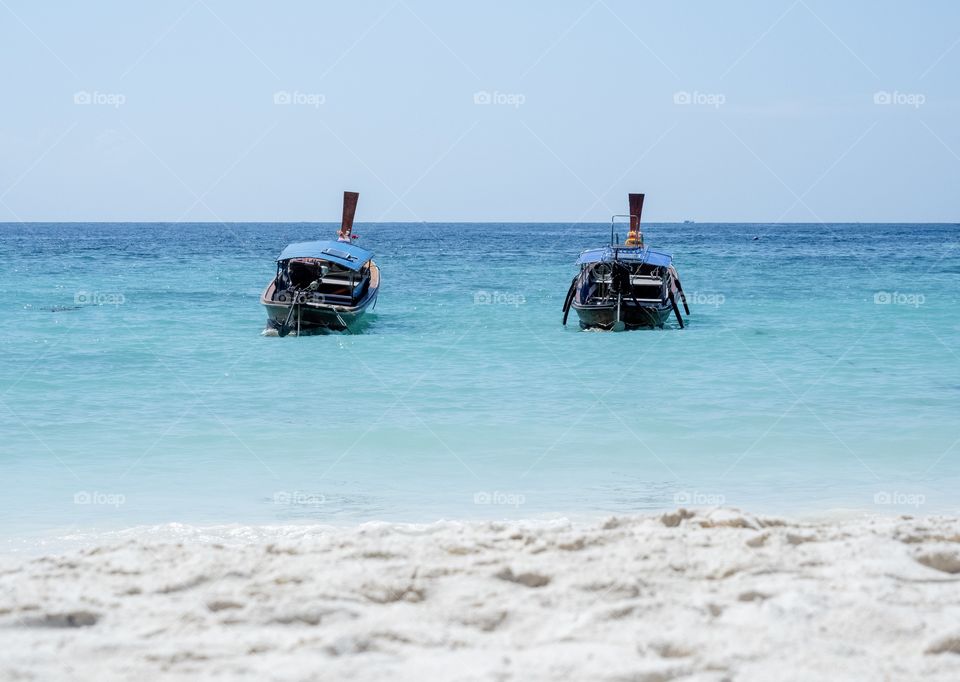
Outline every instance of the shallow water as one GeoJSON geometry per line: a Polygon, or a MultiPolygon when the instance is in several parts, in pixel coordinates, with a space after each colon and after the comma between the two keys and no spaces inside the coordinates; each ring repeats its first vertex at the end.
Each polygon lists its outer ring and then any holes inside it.
{"type": "Polygon", "coordinates": [[[605,242],[610,226],[545,224],[382,224],[357,226],[361,244],[376,251],[383,279],[380,301],[360,333],[279,338],[260,335],[266,319],[257,297],[274,272],[273,259],[287,242],[333,236],[335,226],[310,224],[0,224],[0,344],[1,532],[8,536],[57,529],[125,526],[173,521],[196,523],[350,522],[371,519],[426,521],[444,518],[584,516],[720,503],[771,512],[849,508],[878,512],[917,513],[960,510],[960,229],[952,225],[646,225],[647,243],[673,253],[693,310],[687,327],[617,333],[580,332],[575,322],[563,329],[560,310],[580,249],[605,242]]]}

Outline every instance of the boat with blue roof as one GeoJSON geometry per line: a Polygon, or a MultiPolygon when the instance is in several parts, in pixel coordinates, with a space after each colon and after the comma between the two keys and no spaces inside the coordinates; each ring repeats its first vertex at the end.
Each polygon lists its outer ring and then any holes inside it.
{"type": "Polygon", "coordinates": [[[288,245],[277,258],[275,276],[262,293],[261,302],[267,310],[268,318],[267,328],[282,337],[294,332],[298,334],[320,328],[336,330],[349,330],[356,327],[365,312],[376,304],[380,283],[380,271],[374,261],[372,252],[355,244],[356,235],[351,234],[359,195],[354,192],[344,192],[343,211],[341,226],[336,239],[295,243],[288,245]]]}
{"type": "Polygon", "coordinates": [[[608,245],[583,251],[577,261],[579,271],[572,281],[563,306],[563,324],[566,325],[571,308],[576,311],[581,329],[621,330],[648,327],[664,327],[673,313],[680,328],[685,326],[680,310],[681,303],[686,314],[690,313],[679,277],[670,254],[654,249],[644,243],[641,221],[644,194],[629,194],[629,214],[612,216],[611,221],[611,237],[608,245]],[[630,219],[626,240],[621,244],[616,231],[617,219],[630,219]]]}

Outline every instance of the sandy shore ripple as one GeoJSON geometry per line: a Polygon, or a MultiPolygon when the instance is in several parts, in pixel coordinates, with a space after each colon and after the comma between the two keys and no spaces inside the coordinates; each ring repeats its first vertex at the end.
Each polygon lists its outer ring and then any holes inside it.
{"type": "Polygon", "coordinates": [[[0,680],[230,679],[271,680],[405,679],[494,680],[576,679],[657,682],[672,680],[960,680],[960,520],[953,518],[881,518],[798,524],[729,510],[678,511],[660,516],[616,518],[590,525],[566,522],[438,523],[424,526],[372,524],[347,529],[310,526],[201,529],[173,525],[99,537],[95,546],[60,556],[0,558],[0,680]]]}

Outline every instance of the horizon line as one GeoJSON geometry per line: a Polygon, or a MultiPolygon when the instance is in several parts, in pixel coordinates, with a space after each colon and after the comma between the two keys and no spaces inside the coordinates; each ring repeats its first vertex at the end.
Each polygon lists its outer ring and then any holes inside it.
{"type": "MultiPolygon", "coordinates": [[[[338,221],[292,220],[250,220],[204,221],[164,220],[150,219],[152,220],[50,220],[0,221],[0,225],[61,224],[65,225],[84,224],[140,224],[189,225],[265,224],[272,225],[290,224],[339,225],[338,221]]],[[[774,222],[764,221],[705,220],[683,220],[679,221],[644,221],[643,225],[679,225],[690,224],[713,225],[909,225],[939,225],[960,226],[960,221],[814,221],[810,222],[796,221],[774,222]]],[[[609,225],[609,221],[577,221],[571,222],[560,220],[516,220],[512,221],[498,220],[473,221],[469,220],[436,220],[432,221],[356,221],[354,226],[365,225],[409,225],[438,224],[461,225],[506,225],[519,224],[552,225],[609,225]]]]}

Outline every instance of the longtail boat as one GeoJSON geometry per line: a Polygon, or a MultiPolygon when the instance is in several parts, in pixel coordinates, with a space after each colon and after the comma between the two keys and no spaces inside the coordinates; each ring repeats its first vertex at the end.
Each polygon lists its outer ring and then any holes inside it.
{"type": "Polygon", "coordinates": [[[276,275],[261,295],[261,302],[267,310],[268,318],[267,328],[280,336],[321,328],[348,330],[356,324],[368,309],[376,303],[380,282],[379,268],[372,259],[373,253],[352,243],[356,237],[352,232],[359,194],[355,192],[344,192],[342,221],[336,240],[313,241],[289,244],[276,259],[276,275]]]}
{"type": "Polygon", "coordinates": [[[584,329],[624,330],[645,327],[663,327],[673,312],[680,328],[685,327],[679,304],[683,305],[686,315],[690,313],[679,277],[670,254],[655,250],[645,244],[641,224],[641,216],[645,194],[633,194],[629,195],[629,214],[611,216],[611,239],[608,245],[583,251],[577,260],[578,272],[573,278],[563,306],[563,324],[566,325],[570,309],[575,310],[579,318],[580,327],[584,329]],[[629,228],[626,240],[621,244],[615,232],[616,220],[629,218],[629,228]]]}

